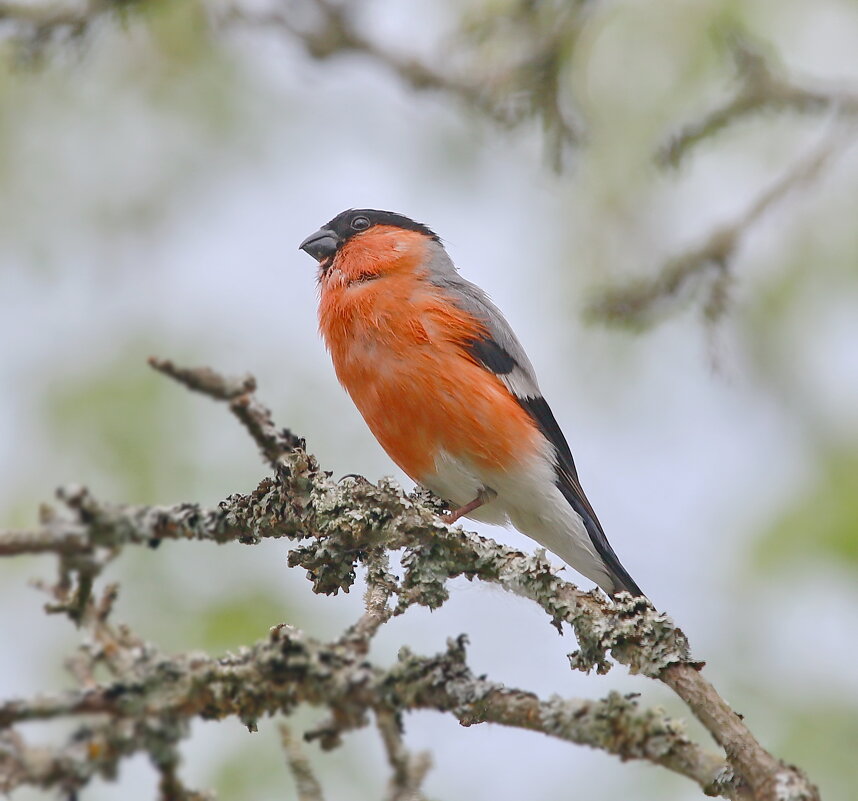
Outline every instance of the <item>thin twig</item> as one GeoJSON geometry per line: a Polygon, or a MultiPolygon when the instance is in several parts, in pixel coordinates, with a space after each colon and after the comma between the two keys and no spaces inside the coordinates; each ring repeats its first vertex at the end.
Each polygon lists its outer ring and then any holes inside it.
{"type": "MultiPolygon", "coordinates": [[[[818,791],[798,769],[785,765],[766,751],[700,672],[701,665],[692,660],[684,635],[667,616],[656,611],[646,599],[620,596],[612,603],[560,579],[541,555],[528,556],[480,536],[445,526],[430,507],[388,482],[333,482],[301,448],[283,453],[276,477],[265,479],[251,496],[232,495],[215,511],[184,504],[173,508],[129,510],[100,504],[82,490],[63,497],[71,514],[70,533],[77,537],[85,527],[88,541],[107,549],[148,541],[154,535],[247,541],[278,535],[300,541],[289,553],[289,565],[305,567],[316,591],[330,593],[350,589],[359,560],[369,564],[367,611],[348,636],[324,646],[283,625],[273,629],[271,639],[237,655],[214,660],[190,654],[168,659],[130,635],[101,637],[105,649],[117,648],[133,656],[122,682],[0,704],[0,727],[59,716],[105,714],[118,720],[138,716],[141,706],[159,721],[237,715],[252,728],[261,714],[288,711],[302,701],[331,708],[330,732],[319,732],[323,746],[335,746],[341,733],[366,724],[370,710],[435,709],[452,713],[464,724],[492,722],[529,729],[602,749],[626,759],[645,759],[692,778],[707,792],[737,799],[775,800],[777,786],[790,785],[795,801],[818,801],[818,791]],[[387,672],[366,661],[367,646],[355,647],[356,638],[367,642],[389,614],[388,596],[398,594],[397,614],[416,604],[437,608],[447,599],[446,580],[462,575],[494,583],[541,606],[557,626],[567,622],[574,629],[580,649],[570,656],[573,668],[603,672],[610,667],[609,655],[635,673],[662,680],[678,694],[726,751],[729,762],[703,751],[657,710],[639,710],[634,700],[615,695],[598,702],[557,699],[542,701],[531,693],[510,689],[473,675],[465,664],[463,640],[454,641],[446,654],[423,660],[402,649],[399,663],[387,672]],[[403,549],[401,580],[389,575],[382,549],[403,549]],[[166,684],[156,677],[172,676],[166,684]]],[[[62,514],[46,516],[61,544],[62,514]]],[[[84,626],[99,620],[99,614],[87,611],[81,617],[84,626]]],[[[87,610],[110,606],[87,600],[87,610]]]]}
{"type": "Polygon", "coordinates": [[[286,755],[286,760],[295,782],[297,794],[300,801],[324,801],[323,791],[309,761],[299,743],[294,737],[286,724],[280,724],[279,728],[282,745],[286,755]]]}
{"type": "MultiPolygon", "coordinates": [[[[162,731],[154,721],[189,721],[200,716],[213,720],[235,715],[248,724],[268,714],[293,710],[300,702],[329,707],[344,731],[365,726],[369,710],[435,710],[454,714],[464,725],[490,722],[539,732],[561,740],[592,746],[627,759],[647,760],[687,776],[711,789],[728,768],[724,760],[707,753],[687,739],[680,726],[658,710],[639,710],[634,699],[613,695],[601,701],[553,698],[543,701],[532,693],[507,687],[472,674],[465,661],[464,637],[451,642],[446,653],[421,658],[403,649],[396,664],[387,670],[373,666],[339,643],[323,644],[286,625],[273,630],[271,637],[237,653],[214,659],[197,653],[169,657],[154,650],[139,665],[134,680],[34,698],[0,702],[0,729],[24,722],[72,716],[108,715],[120,731],[124,722],[137,722],[142,708],[153,723],[149,737],[162,731]]],[[[740,797],[729,784],[717,789],[729,798],[740,797]]],[[[423,768],[423,759],[411,769],[415,779],[423,768]]],[[[155,747],[151,739],[138,745],[142,751],[155,747]]]]}
{"type": "Polygon", "coordinates": [[[386,552],[376,548],[365,556],[367,590],[364,596],[365,612],[344,635],[344,641],[352,641],[361,652],[367,653],[370,642],[381,626],[395,614],[395,610],[387,606],[392,594],[398,590],[395,577],[389,572],[389,561],[386,552]]]}
{"type": "Polygon", "coordinates": [[[252,393],[257,389],[256,380],[252,375],[246,374],[240,377],[227,377],[207,367],[189,368],[176,366],[171,360],[157,358],[153,356],[148,359],[149,365],[159,372],[172,378],[193,391],[199,392],[219,400],[230,401],[240,396],[252,393]]]}
{"type": "Polygon", "coordinates": [[[0,532],[0,557],[28,554],[53,553],[59,554],[66,553],[80,553],[88,551],[90,547],[84,534],[77,534],[65,528],[61,531],[46,528],[38,531],[15,530],[0,532]]]}
{"type": "Polygon", "coordinates": [[[747,116],[767,110],[789,110],[799,113],[819,113],[831,108],[841,115],[858,115],[858,92],[841,88],[811,88],[789,80],[773,67],[768,58],[745,39],[736,39],[732,50],[739,87],[734,96],[696,121],[688,124],[658,149],[656,160],[662,166],[678,166],[697,144],[712,137],[726,127],[747,116]]]}
{"type": "Polygon", "coordinates": [[[206,395],[214,399],[228,402],[230,409],[246,428],[271,466],[277,467],[281,457],[298,447],[302,447],[302,440],[285,429],[278,430],[273,421],[270,411],[255,399],[256,380],[250,375],[229,379],[205,367],[193,368],[178,368],[171,361],[154,357],[149,357],[149,363],[155,370],[174,379],[188,388],[206,395]]]}
{"type": "Polygon", "coordinates": [[[320,18],[313,26],[297,24],[294,10],[285,8],[263,11],[251,10],[238,6],[231,6],[217,22],[221,27],[239,24],[249,27],[284,33],[292,40],[299,42],[312,58],[322,61],[346,54],[360,54],[385,67],[411,88],[418,91],[444,91],[462,100],[471,108],[478,110],[498,123],[509,125],[512,120],[507,110],[492,102],[480,84],[472,82],[465,77],[435,69],[418,59],[398,53],[363,35],[355,25],[347,7],[324,0],[312,0],[309,4],[320,18]]]}
{"type": "MultiPolygon", "coordinates": [[[[701,243],[670,259],[653,278],[629,281],[622,285],[604,290],[587,305],[586,314],[591,320],[636,328],[645,327],[663,316],[671,304],[685,298],[708,276],[713,276],[712,291],[717,292],[719,281],[729,279],[733,259],[744,238],[761,217],[799,188],[818,178],[836,153],[842,152],[852,140],[841,133],[828,139],[804,158],[792,165],[775,181],[761,192],[738,217],[710,232],[701,243]]],[[[708,316],[714,319],[723,309],[710,298],[708,316]]]]}
{"type": "Polygon", "coordinates": [[[425,797],[420,788],[428,772],[432,766],[432,758],[430,753],[425,751],[412,755],[406,748],[402,737],[401,722],[396,713],[389,709],[381,708],[375,710],[376,724],[381,736],[392,772],[387,794],[386,801],[425,801],[425,797]]]}
{"type": "Polygon", "coordinates": [[[120,4],[109,0],[89,0],[76,6],[55,2],[42,3],[24,2],[9,2],[9,0],[0,0],[0,22],[14,23],[35,26],[42,29],[62,27],[78,27],[92,20],[112,7],[116,7],[120,4]]]}

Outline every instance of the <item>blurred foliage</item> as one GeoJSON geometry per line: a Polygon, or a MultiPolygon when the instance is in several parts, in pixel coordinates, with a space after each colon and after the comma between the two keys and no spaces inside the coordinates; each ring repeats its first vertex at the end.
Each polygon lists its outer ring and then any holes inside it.
{"type": "MultiPolygon", "coordinates": [[[[804,438],[808,464],[817,466],[817,483],[832,479],[845,497],[834,506],[849,502],[849,481],[854,479],[852,464],[858,453],[858,387],[852,379],[858,369],[858,352],[851,345],[850,323],[858,306],[858,242],[850,221],[858,211],[854,195],[839,191],[803,215],[803,224],[788,241],[771,238],[756,256],[760,262],[740,292],[732,318],[741,338],[743,352],[751,362],[753,380],[790,419],[795,433],[804,438]]],[[[791,504],[783,519],[792,518],[803,501],[816,492],[808,487],[791,504]]]]}
{"type": "Polygon", "coordinates": [[[187,495],[193,497],[196,471],[193,459],[180,444],[184,432],[191,422],[185,405],[178,404],[173,386],[146,368],[141,347],[129,344],[119,357],[99,365],[91,371],[65,380],[43,398],[44,408],[42,415],[50,441],[59,453],[86,454],[87,461],[98,466],[97,480],[107,482],[114,497],[133,503],[152,502],[157,499],[187,495]]]}
{"type": "Polygon", "coordinates": [[[571,100],[574,95],[570,90],[571,63],[584,18],[583,8],[587,2],[557,3],[535,3],[530,0],[496,0],[464,8],[458,44],[471,51],[466,58],[471,72],[485,92],[500,99],[497,104],[511,123],[534,117],[540,121],[545,132],[547,147],[556,169],[561,167],[564,147],[579,144],[584,134],[579,112],[571,100]]]}
{"type": "Polygon", "coordinates": [[[201,639],[206,651],[214,655],[223,651],[234,650],[260,636],[260,621],[275,621],[295,619],[295,615],[272,593],[263,592],[259,587],[236,597],[230,597],[207,603],[202,620],[194,622],[195,633],[193,639],[201,639]]]}
{"type": "MultiPolygon", "coordinates": [[[[260,731],[251,735],[246,732],[241,733],[243,744],[231,747],[220,761],[212,778],[212,783],[217,789],[218,797],[226,799],[259,798],[279,798],[292,799],[297,797],[291,787],[292,782],[287,770],[284,757],[274,722],[266,720],[262,724],[260,731]]],[[[229,739],[236,741],[239,737],[235,735],[229,739]]]]}
{"type": "Polygon", "coordinates": [[[9,235],[8,246],[23,247],[32,266],[56,267],[55,245],[74,237],[82,227],[101,229],[106,240],[126,231],[136,236],[164,220],[189,191],[209,181],[212,166],[221,162],[224,145],[230,143],[230,163],[244,151],[245,157],[255,153],[262,131],[253,123],[260,88],[248,93],[247,74],[234,54],[212,38],[203,3],[192,0],[135,3],[118,16],[97,19],[70,43],[58,35],[0,39],[0,98],[0,108],[15,112],[0,114],[0,207],[0,229],[9,235]],[[21,61],[21,48],[38,48],[39,58],[21,61]],[[70,155],[88,147],[90,155],[83,164],[70,155]],[[45,220],[52,220],[54,237],[44,238],[45,220]]]}
{"type": "MultiPolygon", "coordinates": [[[[549,188],[518,187],[521,206],[509,211],[548,245],[538,257],[553,264],[557,289],[528,289],[578,314],[582,288],[656,270],[662,257],[749,200],[767,169],[789,163],[808,129],[787,114],[769,114],[712,136],[681,171],[660,172],[653,157],[666,139],[734,91],[738,82],[730,47],[737,32],[753,38],[776,63],[818,65],[819,74],[856,73],[854,60],[826,61],[826,45],[807,46],[836,27],[849,31],[857,4],[722,0],[602,3],[590,1],[474,0],[443,5],[444,33],[425,62],[440,75],[466,79],[480,91],[462,98],[441,88],[439,105],[471,120],[468,129],[420,122],[424,150],[415,145],[401,165],[390,155],[390,169],[407,175],[407,161],[424,159],[433,142],[438,179],[464,198],[449,213],[478,219],[472,185],[492,194],[513,178],[492,166],[491,159],[520,159],[535,177],[540,151],[566,170],[549,188]],[[507,150],[497,146],[499,129],[473,123],[485,106],[497,112],[492,119],[520,127],[507,150]]],[[[299,66],[295,34],[274,23],[219,28],[205,0],[140,0],[110,5],[110,13],[83,27],[27,28],[0,41],[0,224],[3,246],[0,270],[31,282],[34,307],[53,291],[52,276],[65,276],[94,293],[104,292],[103,276],[121,273],[122,238],[183,217],[221,174],[274,151],[292,157],[291,177],[308,155],[291,149],[283,130],[313,129],[306,141],[332,150],[346,148],[369,171],[383,169],[371,147],[382,119],[361,119],[362,108],[374,109],[372,93],[393,105],[404,101],[389,88],[408,81],[369,82],[351,58],[299,66]],[[304,107],[306,84],[322,95],[336,83],[356,89],[350,127],[338,132],[319,108],[304,107]],[[273,37],[287,46],[268,60],[255,58],[273,37]],[[326,85],[319,77],[323,68],[337,78],[326,85]],[[104,248],[104,258],[90,258],[91,247],[104,248]]],[[[796,435],[810,480],[772,512],[753,546],[754,570],[813,563],[855,574],[858,563],[858,443],[842,432],[854,418],[843,412],[837,429],[828,405],[835,391],[854,391],[855,376],[843,374],[843,388],[820,387],[813,368],[834,358],[830,344],[813,339],[837,303],[854,303],[858,281],[854,182],[845,168],[837,181],[804,193],[803,205],[776,219],[737,263],[726,328],[737,331],[756,393],[777,405],[784,431],[796,435]]],[[[39,459],[61,463],[69,479],[103,485],[115,499],[152,503],[217,494],[232,465],[200,456],[197,404],[143,366],[152,334],[118,329],[108,357],[73,351],[79,341],[56,334],[52,351],[26,366],[39,380],[7,380],[17,392],[42,392],[31,408],[46,443],[30,445],[39,459]]],[[[124,599],[166,643],[191,643],[212,653],[255,639],[269,622],[296,618],[299,605],[251,572],[245,587],[231,585],[228,552],[185,559],[161,553],[130,556],[120,565],[124,599]],[[212,582],[209,593],[170,563],[212,582]]],[[[783,712],[782,751],[820,776],[829,797],[847,798],[857,782],[852,755],[858,748],[854,702],[833,705],[820,687],[807,685],[799,696],[770,699],[783,712]]],[[[575,341],[569,359],[615,375],[618,385],[606,402],[586,378],[567,387],[613,415],[646,379],[650,367],[676,355],[646,351],[645,339],[605,357],[575,341]]],[[[258,739],[218,755],[215,780],[224,798],[259,798],[261,774],[281,791],[288,780],[273,736],[256,754],[258,739]]],[[[288,424],[322,417],[347,469],[362,440],[338,435],[324,392],[332,386],[295,373],[304,393],[290,400],[288,424]]],[[[41,469],[22,474],[10,466],[3,517],[14,524],[31,519],[37,501],[49,494],[41,469]]],[[[408,10],[408,25],[385,34],[383,4],[344,3],[359,30],[396,52],[409,52],[407,37],[419,11],[408,10]]],[[[259,360],[299,360],[275,337],[269,343],[249,335],[243,348],[259,347],[259,360]]],[[[578,336],[571,313],[544,340],[578,336]]],[[[283,204],[302,204],[312,187],[295,182],[283,204]]],[[[424,202],[439,191],[429,184],[410,195],[424,202]]],[[[185,342],[177,348],[206,359],[206,348],[185,342]]],[[[688,337],[689,326],[676,325],[664,337],[688,337]]],[[[722,653],[731,654],[736,635],[727,632],[722,653]]],[[[3,575],[30,570],[30,563],[15,563],[3,575]]],[[[118,280],[142,281],[128,268],[118,280]]],[[[19,603],[10,592],[3,600],[11,610],[19,603]]],[[[267,161],[254,180],[267,181],[267,161]]],[[[357,773],[359,760],[340,772],[357,773]]],[[[663,797],[685,797],[681,787],[663,797]]]]}
{"type": "MultiPolygon", "coordinates": [[[[777,750],[788,761],[813,767],[820,779],[820,784],[828,791],[823,795],[827,799],[839,798],[846,800],[854,797],[855,788],[858,784],[858,761],[854,758],[858,747],[858,705],[821,701],[809,704],[800,699],[789,699],[789,713],[784,716],[785,723],[777,750]]],[[[776,703],[778,699],[771,699],[772,703],[776,703]]]]}
{"type": "Polygon", "coordinates": [[[786,563],[805,565],[809,562],[829,562],[853,573],[858,572],[858,450],[834,450],[818,454],[819,465],[810,485],[800,489],[768,530],[763,532],[755,544],[755,557],[757,565],[768,570],[786,563]]]}

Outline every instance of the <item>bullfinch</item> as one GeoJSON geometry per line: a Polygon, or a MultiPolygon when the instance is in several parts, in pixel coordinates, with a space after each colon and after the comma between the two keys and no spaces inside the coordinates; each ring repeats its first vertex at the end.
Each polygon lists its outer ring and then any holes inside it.
{"type": "Polygon", "coordinates": [[[611,595],[625,590],[635,596],[644,595],[619,560],[581,486],[570,448],[538,385],[532,364],[503,315],[480,288],[461,277],[438,237],[429,227],[393,212],[353,208],[339,214],[299,245],[319,263],[319,326],[338,377],[384,450],[407,475],[442,498],[453,511],[444,518],[450,524],[461,517],[514,527],[544,546],[611,595]]]}

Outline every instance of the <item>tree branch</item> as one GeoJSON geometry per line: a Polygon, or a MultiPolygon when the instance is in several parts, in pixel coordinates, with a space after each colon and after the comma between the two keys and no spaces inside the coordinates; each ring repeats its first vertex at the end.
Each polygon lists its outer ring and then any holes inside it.
{"type": "MultiPolygon", "coordinates": [[[[261,715],[291,711],[300,701],[330,707],[333,719],[317,735],[325,748],[337,745],[340,733],[365,725],[368,711],[380,713],[385,736],[390,738],[389,713],[429,708],[452,713],[464,724],[492,722],[538,731],[568,741],[600,748],[626,759],[646,759],[694,779],[705,791],[729,797],[781,801],[775,787],[793,787],[792,801],[817,801],[818,793],[801,772],[770,755],[700,673],[701,664],[692,660],[684,633],[645,599],[621,596],[613,603],[558,578],[540,552],[532,557],[476,535],[446,526],[419,493],[408,497],[387,479],[375,486],[363,479],[334,483],[294,437],[284,440],[270,421],[270,412],[251,395],[247,378],[234,384],[207,371],[170,368],[169,374],[231,405],[242,398],[263,422],[264,443],[289,443],[276,449],[277,475],[263,480],[251,495],[232,495],[211,511],[192,504],[152,508],[103,505],[82,489],[60,493],[64,512],[45,515],[42,529],[33,532],[31,551],[20,531],[0,536],[0,554],[55,550],[62,562],[85,555],[91,564],[103,565],[102,554],[124,546],[187,538],[253,543],[265,536],[280,536],[296,540],[288,564],[305,568],[315,591],[328,594],[350,590],[359,563],[368,566],[367,612],[339,641],[323,646],[285,625],[273,630],[271,638],[240,655],[214,660],[186,654],[167,659],[129,634],[117,634],[105,623],[111,601],[94,602],[87,593],[78,621],[96,631],[100,654],[129,651],[134,657],[112,665],[121,682],[0,705],[0,726],[65,715],[100,714],[130,720],[144,708],[153,716],[218,718],[235,714],[252,728],[261,715]],[[635,672],[663,681],[677,693],[725,750],[729,763],[689,742],[678,726],[654,710],[639,711],[634,700],[613,695],[599,702],[548,699],[473,677],[464,661],[464,640],[453,641],[447,654],[425,660],[403,650],[398,664],[386,671],[365,661],[371,638],[384,621],[416,604],[437,608],[447,599],[446,581],[459,575],[494,583],[539,605],[559,629],[565,623],[573,628],[580,647],[569,657],[573,669],[606,671],[610,668],[609,656],[635,672]],[[391,574],[384,553],[402,549],[402,576],[391,574]],[[240,395],[222,388],[237,386],[248,391],[240,395]]],[[[395,772],[406,773],[397,744],[389,740],[395,772]]]]}
{"type": "Polygon", "coordinates": [[[315,24],[301,25],[293,9],[283,8],[261,13],[234,5],[222,20],[222,24],[239,23],[259,29],[265,28],[282,31],[301,45],[312,58],[322,61],[346,54],[360,54],[384,66],[412,88],[419,91],[442,90],[460,98],[500,122],[508,122],[504,115],[490,103],[477,84],[468,83],[465,79],[441,72],[416,59],[398,54],[361,34],[356,27],[346,4],[336,4],[327,0],[313,0],[305,5],[315,12],[315,24]]]}
{"type": "Polygon", "coordinates": [[[282,744],[286,755],[287,763],[294,778],[299,801],[325,801],[321,786],[303,750],[287,725],[281,724],[279,728],[282,744]]]}
{"type": "Polygon", "coordinates": [[[587,306],[585,313],[590,320],[635,328],[645,328],[663,317],[668,310],[705,286],[708,278],[708,296],[704,304],[706,318],[715,321],[725,310],[727,285],[732,277],[732,263],[735,255],[749,231],[758,220],[797,189],[817,179],[834,155],[851,143],[845,136],[833,137],[785,171],[776,181],[762,191],[736,219],[711,231],[701,243],[670,259],[654,277],[632,281],[601,291],[587,306]]]}
{"type": "MultiPolygon", "coordinates": [[[[582,2],[568,5],[560,14],[532,14],[530,7],[514,10],[514,47],[502,48],[508,59],[502,64],[492,64],[489,72],[479,69],[492,48],[469,50],[465,37],[456,42],[459,59],[442,57],[443,66],[437,67],[364,34],[355,20],[355,10],[361,4],[326,0],[282,0],[265,8],[253,7],[239,1],[224,5],[212,3],[201,7],[213,30],[221,33],[240,27],[279,34],[300,47],[312,58],[322,62],[344,55],[358,55],[390,72],[412,90],[442,92],[499,125],[510,128],[536,115],[543,125],[553,166],[562,167],[562,149],[582,143],[584,126],[569,109],[568,88],[560,79],[589,4],[582,2]],[[449,66],[456,60],[465,62],[457,70],[449,66]]],[[[0,22],[14,27],[16,38],[37,55],[57,32],[66,31],[78,39],[86,35],[100,19],[154,6],[152,0],[94,0],[72,7],[49,2],[21,3],[0,0],[0,22]]],[[[479,30],[498,22],[498,14],[487,14],[481,25],[472,19],[466,27],[475,40],[496,38],[479,30]]]]}
{"type": "Polygon", "coordinates": [[[304,442],[286,429],[278,429],[273,422],[270,410],[258,403],[255,397],[256,381],[249,373],[239,378],[226,378],[208,368],[178,368],[171,361],[150,357],[148,363],[153,369],[172,378],[192,390],[207,395],[216,400],[227,401],[230,409],[245,427],[258,446],[265,459],[276,468],[281,457],[299,447],[304,448],[304,442]]]}
{"type": "Polygon", "coordinates": [[[669,139],[658,151],[656,159],[661,166],[677,167],[696,145],[720,132],[724,128],[750,115],[767,110],[786,110],[806,114],[823,112],[830,109],[842,115],[858,115],[858,93],[842,88],[812,88],[792,82],[775,69],[763,53],[744,38],[734,38],[731,49],[739,87],[733,97],[698,120],[687,125],[669,139]]]}
{"type": "Polygon", "coordinates": [[[432,758],[428,752],[421,752],[415,755],[410,754],[403,741],[401,720],[395,712],[382,708],[376,708],[376,724],[382,739],[393,773],[386,797],[386,801],[427,801],[420,788],[427,773],[432,766],[432,758]]]}
{"type": "MultiPolygon", "coordinates": [[[[535,695],[474,676],[465,663],[464,636],[450,642],[446,653],[425,659],[403,649],[397,664],[386,670],[373,666],[343,643],[322,644],[287,625],[273,628],[271,636],[238,654],[214,659],[196,654],[167,657],[148,645],[145,657],[138,660],[134,680],[0,704],[0,729],[23,722],[67,716],[106,715],[118,725],[125,721],[139,724],[144,713],[152,735],[164,721],[188,721],[195,717],[207,720],[236,716],[253,729],[263,716],[291,712],[301,703],[330,707],[342,732],[363,727],[368,722],[367,713],[373,709],[387,728],[390,712],[430,709],[454,714],[465,726],[487,721],[532,730],[566,741],[601,748],[624,759],[644,759],[676,771],[710,788],[726,768],[723,760],[707,754],[687,739],[679,725],[654,710],[639,711],[635,699],[614,694],[599,702],[554,698],[541,702],[535,695]]],[[[400,748],[392,742],[394,770],[404,770],[400,748]]],[[[420,757],[405,770],[414,778],[422,771],[425,761],[420,757]]],[[[87,737],[90,729],[86,726],[72,737],[75,743],[87,737]]]]}

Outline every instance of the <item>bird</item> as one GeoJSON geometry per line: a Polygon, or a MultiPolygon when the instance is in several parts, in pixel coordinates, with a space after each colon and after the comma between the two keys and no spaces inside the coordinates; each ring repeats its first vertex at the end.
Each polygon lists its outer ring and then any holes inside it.
{"type": "Polygon", "coordinates": [[[452,511],[443,518],[450,524],[464,517],[487,523],[513,526],[549,550],[612,597],[623,591],[639,597],[644,594],[617,557],[580,483],[570,447],[538,385],[532,363],[506,319],[483,290],[461,276],[438,235],[427,226],[398,213],[374,209],[350,209],[340,213],[298,245],[318,262],[319,328],[337,376],[382,448],[409,477],[441,498],[452,511]]]}

